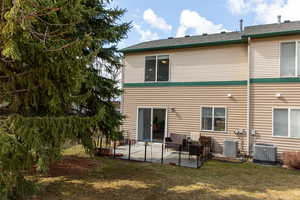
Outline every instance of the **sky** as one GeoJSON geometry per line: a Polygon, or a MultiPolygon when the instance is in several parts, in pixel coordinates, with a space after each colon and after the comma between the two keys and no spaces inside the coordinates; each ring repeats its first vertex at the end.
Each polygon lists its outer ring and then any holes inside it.
{"type": "Polygon", "coordinates": [[[110,6],[122,8],[128,10],[122,20],[132,22],[132,28],[128,34],[128,37],[119,43],[118,47],[122,48],[145,41],[168,38],[169,37],[178,37],[186,35],[197,35],[205,33],[215,33],[223,31],[235,31],[239,30],[239,20],[243,19],[245,26],[260,24],[273,23],[277,22],[277,16],[281,15],[282,21],[287,20],[295,21],[300,19],[300,0],[114,0],[110,6]]]}

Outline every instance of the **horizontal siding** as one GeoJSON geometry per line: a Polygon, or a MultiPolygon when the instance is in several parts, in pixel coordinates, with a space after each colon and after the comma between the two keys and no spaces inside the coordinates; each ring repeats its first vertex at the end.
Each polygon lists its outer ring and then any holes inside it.
{"type": "Polygon", "coordinates": [[[251,43],[251,66],[252,64],[251,73],[251,78],[276,78],[280,77],[280,43],[282,42],[296,40],[300,40],[300,36],[286,36],[282,37],[278,37],[258,39],[253,39],[251,43]]]}
{"type": "Polygon", "coordinates": [[[230,45],[214,47],[207,47],[187,49],[183,49],[164,51],[160,51],[152,53],[127,54],[125,58],[124,83],[140,83],[144,82],[144,78],[145,56],[160,54],[165,54],[170,55],[170,81],[173,82],[219,81],[246,80],[247,78],[247,49],[245,44],[239,44],[235,45],[230,45]]]}
{"type": "MultiPolygon", "coordinates": [[[[239,138],[233,133],[235,129],[246,129],[246,86],[208,86],[206,87],[159,87],[143,88],[139,87],[135,88],[124,88],[124,112],[126,116],[123,126],[124,131],[134,139],[136,136],[136,122],[137,106],[158,106],[171,108],[175,108],[177,112],[168,112],[168,133],[190,134],[192,132],[199,132],[203,135],[208,135],[214,138],[216,150],[221,151],[223,145],[223,141],[227,138],[238,140],[240,144],[246,145],[245,137],[239,138]],[[220,106],[226,106],[228,115],[228,133],[201,132],[200,129],[200,107],[205,105],[220,106]],[[233,98],[228,98],[227,94],[232,94],[233,98]]],[[[245,146],[243,146],[243,150],[246,150],[245,146]]]]}
{"type": "Polygon", "coordinates": [[[285,83],[283,84],[255,84],[251,85],[251,127],[256,130],[257,135],[253,137],[253,143],[258,143],[275,144],[278,148],[279,154],[285,151],[298,150],[300,151],[300,139],[294,138],[281,138],[272,136],[272,107],[283,107],[300,106],[300,83],[285,83]],[[275,93],[281,93],[283,98],[277,98],[275,93]]]}

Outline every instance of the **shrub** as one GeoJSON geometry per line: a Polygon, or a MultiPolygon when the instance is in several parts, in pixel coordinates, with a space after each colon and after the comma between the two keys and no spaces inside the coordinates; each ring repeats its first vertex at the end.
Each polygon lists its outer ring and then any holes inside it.
{"type": "Polygon", "coordinates": [[[284,152],[282,155],[283,164],[291,168],[300,169],[300,151],[296,152],[284,152]]]}

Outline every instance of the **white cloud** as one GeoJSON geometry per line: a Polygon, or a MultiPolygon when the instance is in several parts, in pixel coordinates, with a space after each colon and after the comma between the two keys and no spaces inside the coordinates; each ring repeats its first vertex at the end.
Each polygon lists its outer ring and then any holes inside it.
{"type": "Polygon", "coordinates": [[[228,6],[231,12],[234,14],[240,15],[241,14],[247,12],[247,9],[248,11],[250,5],[248,1],[247,3],[247,0],[228,0],[228,6]]]}
{"type": "Polygon", "coordinates": [[[300,1],[298,0],[286,0],[288,1],[280,0],[274,0],[270,2],[267,2],[266,0],[262,0],[258,2],[257,1],[254,7],[254,12],[256,13],[256,17],[258,21],[260,21],[264,23],[272,23],[277,22],[277,15],[281,15],[283,20],[290,20],[294,21],[296,20],[300,20],[300,14],[299,10],[300,6],[300,1]]]}
{"type": "Polygon", "coordinates": [[[246,12],[252,12],[255,16],[257,21],[263,23],[273,23],[277,22],[277,16],[280,15],[282,16],[282,20],[290,20],[294,21],[296,20],[300,20],[300,14],[299,10],[300,6],[300,0],[227,0],[228,2],[229,7],[230,11],[234,14],[240,15],[245,13],[246,12]]]}
{"type": "Polygon", "coordinates": [[[143,30],[141,26],[136,24],[134,24],[133,27],[141,36],[140,41],[146,41],[155,40],[159,39],[159,38],[158,34],[149,30],[143,30]]]}
{"type": "Polygon", "coordinates": [[[153,27],[157,28],[164,31],[168,31],[172,30],[172,26],[167,23],[162,17],[157,16],[155,12],[151,9],[148,9],[144,11],[143,15],[143,19],[153,27]]]}
{"type": "Polygon", "coordinates": [[[178,29],[177,28],[177,32],[176,36],[179,37],[184,36],[189,29],[192,29],[194,32],[194,34],[210,33],[214,33],[228,30],[224,29],[222,24],[215,24],[204,17],[200,16],[197,12],[189,10],[184,10],[181,12],[180,21],[180,25],[178,29]]]}

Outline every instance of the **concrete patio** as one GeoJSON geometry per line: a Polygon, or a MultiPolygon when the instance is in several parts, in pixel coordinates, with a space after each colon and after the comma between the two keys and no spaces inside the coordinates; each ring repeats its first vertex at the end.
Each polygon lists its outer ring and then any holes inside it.
{"type": "MultiPolygon", "coordinates": [[[[143,161],[157,163],[169,164],[193,168],[197,168],[197,158],[196,156],[192,156],[189,158],[188,152],[181,151],[181,157],[179,151],[176,151],[172,149],[167,148],[169,149],[164,148],[164,145],[160,143],[148,143],[148,144],[145,149],[145,143],[143,142],[139,142],[135,144],[132,144],[130,148],[129,145],[123,145],[116,147],[116,154],[122,154],[119,158],[129,160],[139,161],[143,161]],[[130,150],[130,158],[129,155],[129,148],[130,150]],[[145,155],[145,151],[146,149],[146,153],[145,155]]],[[[202,164],[200,160],[199,161],[198,166],[199,168],[202,164]]]]}

